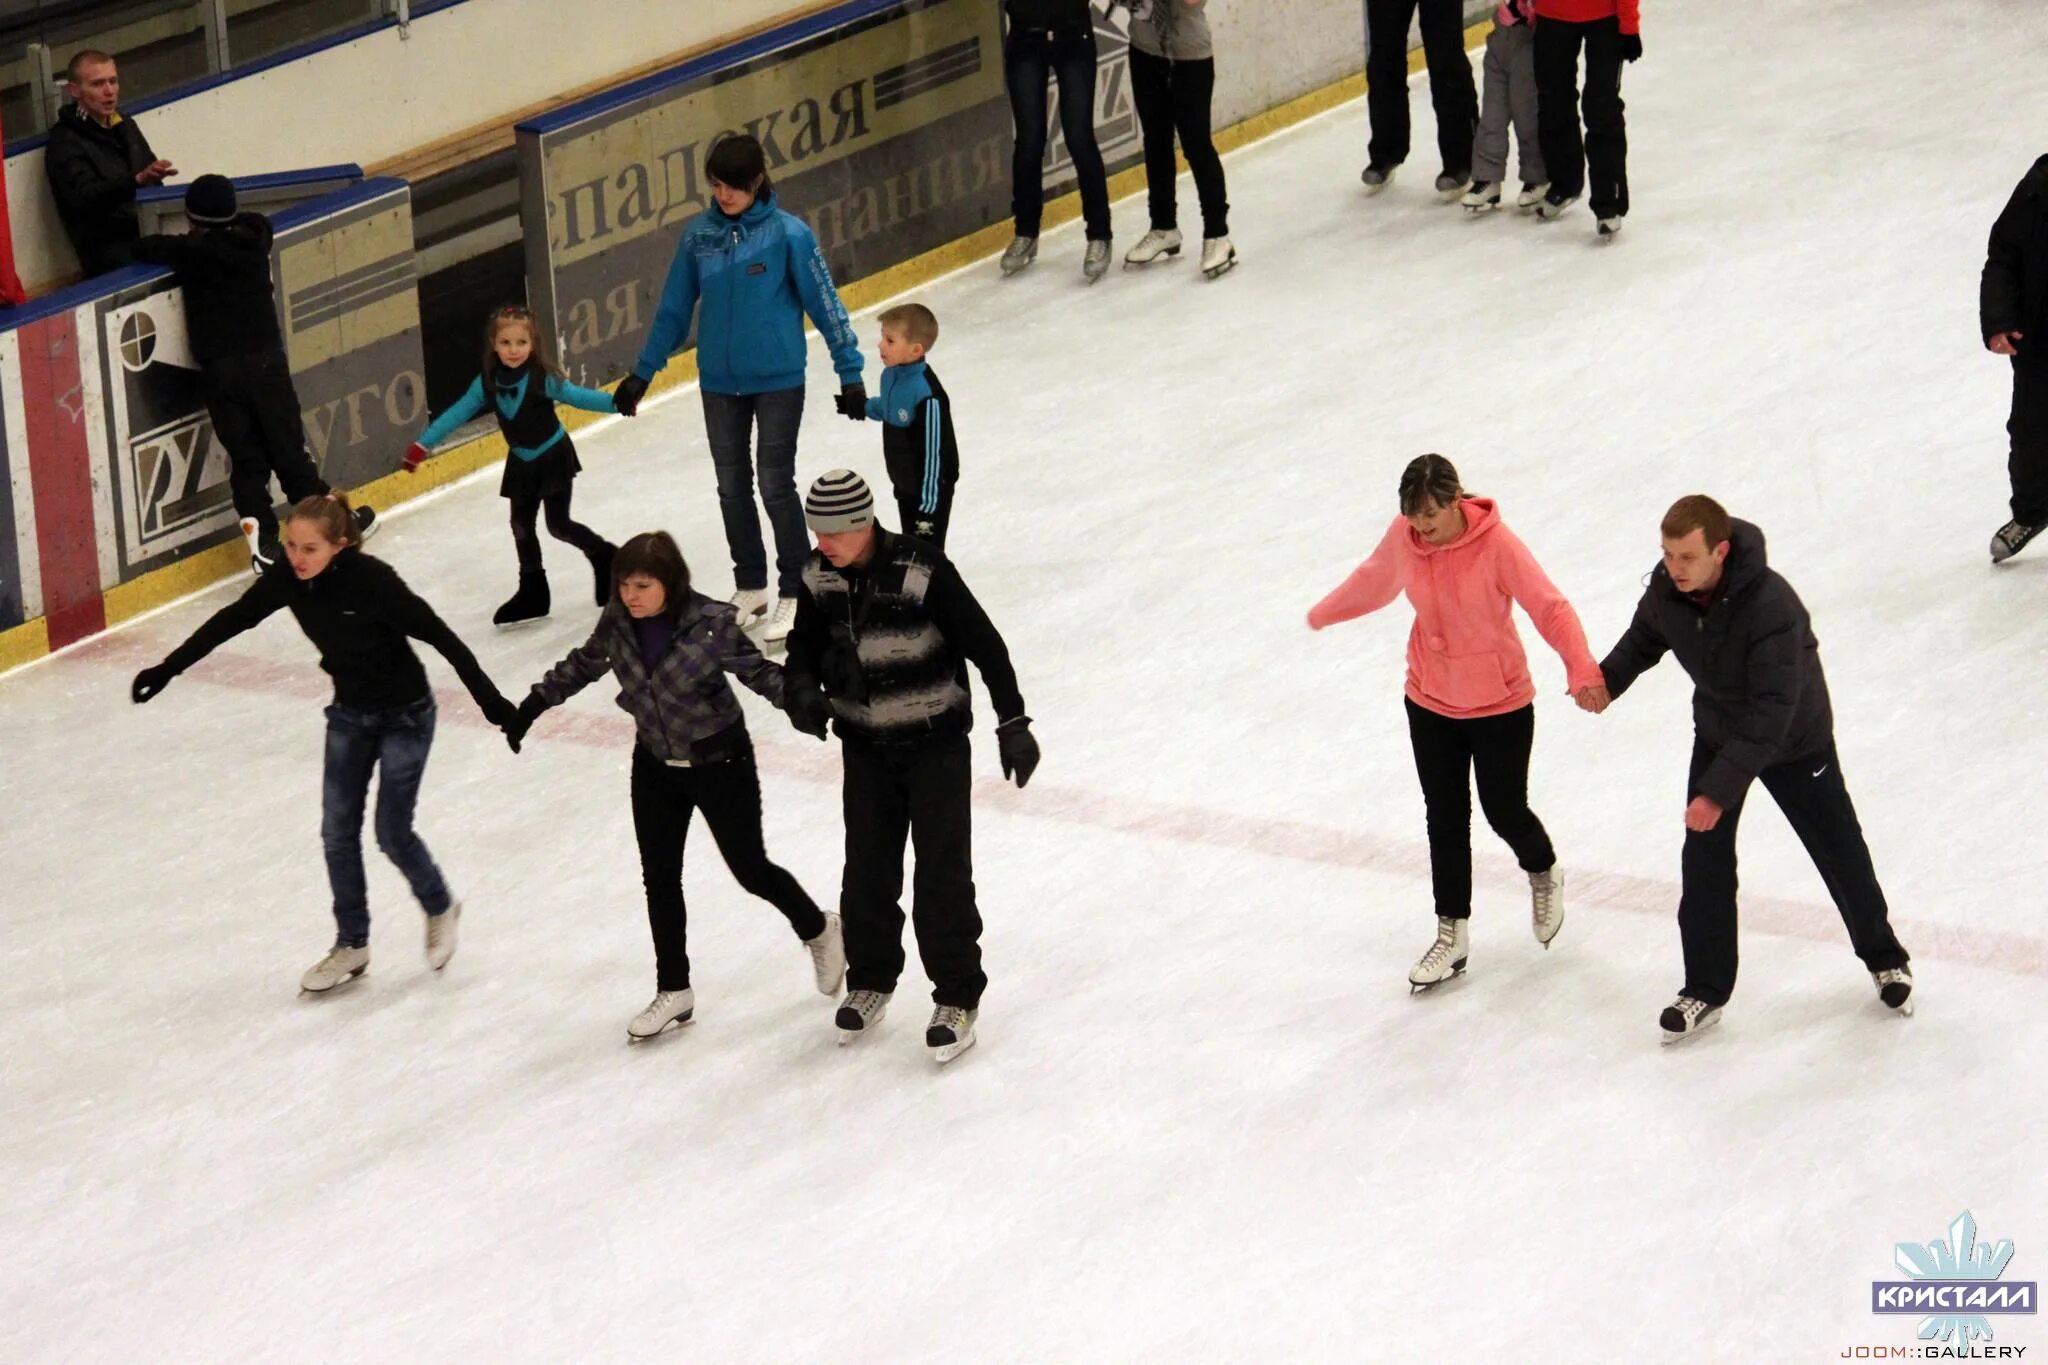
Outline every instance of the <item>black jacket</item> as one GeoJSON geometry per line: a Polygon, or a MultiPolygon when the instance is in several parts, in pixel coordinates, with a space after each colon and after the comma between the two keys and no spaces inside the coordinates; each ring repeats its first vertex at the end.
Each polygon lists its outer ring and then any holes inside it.
{"type": "Polygon", "coordinates": [[[1791,586],[1767,564],[1764,537],[1755,525],[1736,519],[1719,593],[1704,611],[1678,589],[1661,563],[1653,570],[1630,627],[1600,665],[1607,688],[1617,698],[1669,649],[1694,682],[1693,713],[1697,737],[1717,752],[1698,783],[1698,790],[1725,808],[1734,805],[1761,771],[1776,764],[1826,754],[1833,745],[1831,704],[1808,614],[1791,586]]]}
{"type": "Polygon", "coordinates": [[[634,718],[639,744],[662,760],[686,759],[701,763],[741,756],[751,750],[740,705],[725,677],[729,673],[778,706],[783,702],[783,669],[765,659],[739,626],[735,608],[692,591],[677,618],[674,637],[651,670],[645,664],[631,616],[614,594],[588,640],[555,665],[530,691],[546,707],[556,706],[610,672],[621,685],[617,704],[634,718]]]}
{"type": "Polygon", "coordinates": [[[415,704],[430,694],[425,670],[407,642],[408,637],[430,644],[449,661],[485,715],[497,722],[512,710],[468,648],[389,565],[352,548],[342,550],[316,578],[302,582],[282,558],[241,596],[206,621],[163,662],[180,674],[230,638],[257,625],[278,610],[289,608],[321,654],[321,667],[334,678],[336,704],[362,711],[387,711],[415,704]]]}
{"type": "Polygon", "coordinates": [[[1005,0],[1005,9],[1012,29],[1089,33],[1094,29],[1089,0],[1005,0]]]}
{"type": "Polygon", "coordinates": [[[151,235],[140,238],[133,247],[134,259],[172,268],[184,293],[186,318],[194,358],[203,363],[235,356],[282,350],[282,338],[276,312],[271,266],[272,224],[261,214],[245,211],[225,226],[179,235],[151,235]]]}
{"type": "Polygon", "coordinates": [[[138,189],[134,177],[157,159],[135,120],[121,116],[111,127],[103,127],[73,105],[64,106],[49,136],[44,165],[62,224],[87,276],[103,274],[126,264],[140,231],[135,202],[138,189]]]}
{"type": "Polygon", "coordinates": [[[2017,187],[1992,229],[1980,286],[1980,326],[1984,338],[2009,330],[2026,333],[2016,348],[2021,356],[2048,357],[2048,256],[2048,154],[2039,158],[2017,187]]]}
{"type": "Polygon", "coordinates": [[[972,722],[965,663],[971,660],[979,670],[1001,722],[1024,715],[1024,706],[1005,644],[949,560],[933,545],[876,528],[876,550],[866,569],[837,570],[817,551],[806,561],[795,622],[787,640],[786,668],[791,688],[823,685],[840,737],[879,742],[910,742],[932,735],[967,733],[972,722]]]}

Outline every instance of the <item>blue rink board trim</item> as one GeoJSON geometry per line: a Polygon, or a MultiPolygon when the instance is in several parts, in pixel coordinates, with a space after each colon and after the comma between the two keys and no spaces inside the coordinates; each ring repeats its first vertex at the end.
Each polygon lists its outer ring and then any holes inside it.
{"type": "MultiPolygon", "coordinates": [[[[229,178],[240,194],[337,181],[359,182],[365,177],[362,168],[353,162],[334,165],[229,178]]],[[[140,203],[157,203],[182,199],[190,184],[162,184],[138,190],[136,201],[140,203]]]]}
{"type": "MultiPolygon", "coordinates": [[[[155,265],[131,265],[9,309],[0,309],[0,332],[12,331],[33,322],[166,277],[173,272],[155,265]]],[[[398,192],[409,191],[409,183],[397,177],[376,177],[279,211],[271,220],[277,234],[398,192]]]]}
{"type": "Polygon", "coordinates": [[[826,10],[766,31],[755,36],[621,86],[516,125],[516,131],[537,134],[552,133],[607,112],[619,106],[823,34],[885,10],[901,7],[916,0],[850,0],[826,10]]]}

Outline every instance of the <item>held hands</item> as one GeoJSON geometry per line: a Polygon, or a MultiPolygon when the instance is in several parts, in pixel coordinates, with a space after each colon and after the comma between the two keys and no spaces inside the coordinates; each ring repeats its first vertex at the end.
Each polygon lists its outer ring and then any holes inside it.
{"type": "Polygon", "coordinates": [[[1632,63],[1640,59],[1643,54],[1643,46],[1640,34],[1622,34],[1619,40],[1619,52],[1625,62],[1632,63]]]}
{"type": "Polygon", "coordinates": [[[628,374],[616,386],[613,392],[613,404],[616,412],[629,418],[636,416],[638,407],[648,388],[648,381],[634,374],[628,374]]]}
{"type": "Polygon", "coordinates": [[[176,174],[175,166],[168,160],[160,158],[136,173],[133,178],[137,185],[146,187],[159,185],[168,178],[176,174]]]}
{"type": "Polygon", "coordinates": [[[413,442],[407,449],[403,458],[402,465],[403,471],[409,474],[416,472],[420,464],[427,458],[428,452],[425,447],[417,442],[413,442]]]}
{"type": "Polygon", "coordinates": [[[865,420],[868,395],[863,382],[857,381],[843,385],[835,401],[835,409],[843,416],[855,421],[865,420]]]}
{"type": "Polygon", "coordinates": [[[785,677],[785,708],[793,727],[798,731],[822,741],[828,739],[830,714],[824,693],[815,681],[807,677],[785,677]]]}
{"type": "Polygon", "coordinates": [[[1006,780],[1013,777],[1018,788],[1024,789],[1040,761],[1040,748],[1029,730],[1030,720],[1029,716],[1020,716],[998,725],[997,734],[1002,772],[1006,780]]]}
{"type": "Polygon", "coordinates": [[[159,664],[139,671],[131,684],[131,701],[136,704],[144,704],[163,691],[175,674],[166,664],[159,664]]]}
{"type": "Polygon", "coordinates": [[[2015,330],[1991,334],[1985,341],[1986,348],[1996,354],[2009,357],[2016,355],[2017,343],[2023,339],[2023,333],[2015,330]]]}
{"type": "Polygon", "coordinates": [[[1688,831],[1705,833],[1714,829],[1723,815],[1723,808],[1710,798],[1703,795],[1694,798],[1686,808],[1684,822],[1688,831]]]}
{"type": "Polygon", "coordinates": [[[1581,688],[1572,694],[1575,702],[1583,710],[1596,715],[1600,714],[1611,705],[1612,697],[1605,685],[1601,684],[1581,688]]]}

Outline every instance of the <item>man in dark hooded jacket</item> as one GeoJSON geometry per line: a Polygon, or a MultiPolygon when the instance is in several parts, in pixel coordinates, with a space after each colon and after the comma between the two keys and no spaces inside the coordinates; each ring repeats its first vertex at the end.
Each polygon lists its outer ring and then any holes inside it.
{"type": "MultiPolygon", "coordinates": [[[[307,448],[304,426],[276,312],[271,266],[272,225],[263,214],[239,211],[234,184],[220,175],[201,175],[184,197],[188,234],[145,236],[134,244],[134,259],[172,268],[183,290],[188,331],[214,432],[229,455],[232,502],[248,536],[257,573],[276,557],[278,527],[269,493],[274,472],[288,504],[329,491],[307,448]]],[[[354,510],[365,535],[374,523],[374,511],[360,505],[354,510]]]]}
{"type": "Polygon", "coordinates": [[[1604,686],[1580,692],[1579,705],[1597,713],[1670,651],[1693,680],[1694,747],[1690,766],[1679,920],[1685,964],[1685,986],[1659,1019],[1666,1043],[1687,1037],[1715,1022],[1733,990],[1737,970],[1736,829],[1749,786],[1759,780],[1776,802],[1818,869],[1886,1006],[1910,1014],[1910,960],[1889,927],[1887,905],[1841,772],[1827,687],[1807,611],[1790,585],[1767,565],[1763,533],[1701,494],[1674,503],[1662,522],[1663,562],[1654,570],[1628,630],[1601,663],[1604,686]]]}
{"type": "Polygon", "coordinates": [[[1993,563],[2012,557],[2048,524],[2048,156],[2042,156],[2022,180],[1993,227],[1980,286],[1980,325],[1986,349],[2011,359],[2014,384],[2008,429],[2010,441],[2011,520],[1994,535],[1989,549],[1993,563]]]}

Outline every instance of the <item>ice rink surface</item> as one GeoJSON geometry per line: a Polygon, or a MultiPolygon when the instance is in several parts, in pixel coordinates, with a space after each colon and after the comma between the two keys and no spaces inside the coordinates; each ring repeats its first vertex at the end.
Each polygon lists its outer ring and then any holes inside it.
{"type": "MultiPolygon", "coordinates": [[[[654,984],[625,792],[631,728],[603,683],[544,721],[516,759],[434,659],[443,717],[418,824],[466,906],[460,954],[441,977],[422,966],[419,913],[373,846],[371,974],[329,998],[295,999],[296,977],[332,940],[318,830],[324,675],[288,618],[239,639],[138,709],[126,683],[241,588],[239,582],[1,680],[0,1360],[650,1360],[1806,1360],[1913,1338],[1913,1320],[1869,1314],[1897,1241],[1937,1238],[1963,1209],[2018,1248],[2008,1278],[2048,1279],[2042,854],[2033,785],[2048,762],[2048,552],[1989,569],[1984,542],[2004,518],[2006,366],[1979,349],[1975,293],[1987,229],[2048,127],[2048,12],[1994,0],[1646,5],[1646,58],[1627,73],[1635,213],[1618,245],[1597,245],[1585,208],[1553,226],[1440,206],[1423,80],[1413,161],[1383,197],[1361,194],[1365,110],[1355,103],[1229,160],[1239,270],[1211,285],[1181,262],[1082,288],[1075,226],[1014,282],[986,263],[928,289],[964,450],[953,554],[1010,644],[1046,759],[1029,791],[1002,786],[978,682],[976,849],[990,979],[978,1048],[941,1072],[926,1058],[916,957],[879,1036],[844,1051],[782,919],[737,891],[700,828],[688,872],[698,1024],[639,1048],[622,1031],[654,984]],[[1302,613],[1376,543],[1409,457],[1443,450],[1532,546],[1604,652],[1626,623],[1672,498],[1706,490],[1756,522],[1816,619],[1848,776],[1919,982],[1917,1018],[1887,1017],[1797,843],[1761,793],[1744,820],[1745,970],[1722,1025],[1685,1048],[1659,1048],[1654,1020],[1682,980],[1674,913],[1689,727],[1684,676],[1668,662],[1598,720],[1570,707],[1559,663],[1522,622],[1542,696],[1533,794],[1567,869],[1569,917],[1551,952],[1531,940],[1524,882],[1482,825],[1471,976],[1411,999],[1404,974],[1433,934],[1422,820],[1399,696],[1408,608],[1311,636],[1302,613]]],[[[373,546],[434,603],[514,697],[590,628],[583,562],[549,541],[557,611],[536,630],[492,632],[515,569],[494,471],[392,518],[373,546]]],[[[674,530],[709,592],[731,583],[692,391],[584,436],[578,514],[609,537],[674,530]]],[[[760,750],[771,852],[829,905],[841,865],[836,756],[743,692],[760,750]]],[[[881,480],[879,430],[838,421],[817,353],[799,477],[847,463],[881,480]]],[[[2048,1350],[2040,1318],[2003,1318],[1995,1341],[2048,1350]]],[[[1142,200],[1117,206],[1118,252],[1144,230],[1142,200]]]]}

